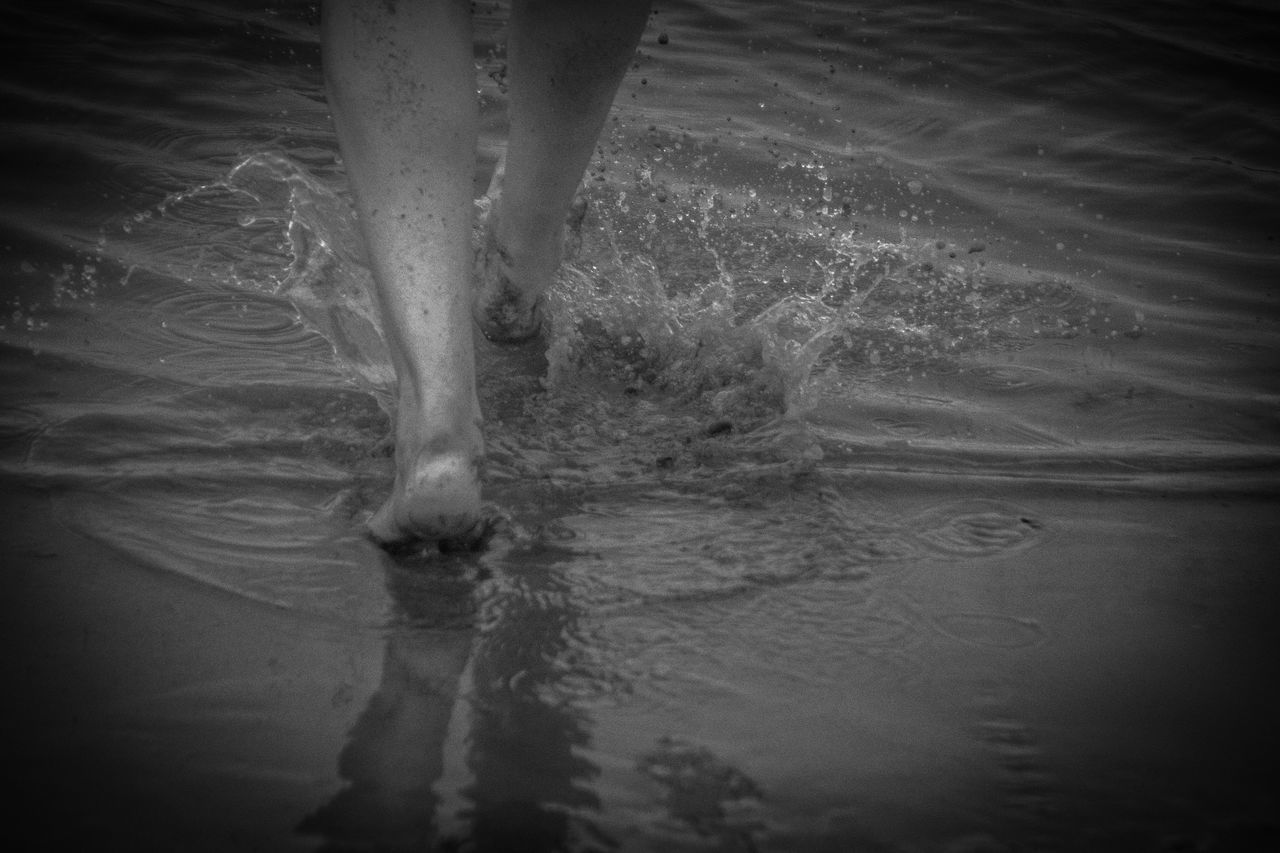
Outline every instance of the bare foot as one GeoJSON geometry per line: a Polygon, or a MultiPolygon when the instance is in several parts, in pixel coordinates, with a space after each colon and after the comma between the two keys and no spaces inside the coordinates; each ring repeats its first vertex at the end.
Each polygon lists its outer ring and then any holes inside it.
{"type": "Polygon", "coordinates": [[[483,230],[482,242],[476,257],[476,288],[473,304],[473,317],[481,331],[490,342],[519,343],[536,338],[542,330],[543,318],[541,290],[518,284],[512,257],[497,241],[494,217],[491,209],[483,230]]]}
{"type": "Polygon", "coordinates": [[[513,251],[499,242],[498,210],[505,167],[505,157],[499,160],[485,196],[477,202],[475,253],[475,290],[472,306],[473,318],[486,338],[494,343],[523,343],[536,338],[543,330],[543,293],[553,279],[562,260],[575,256],[581,244],[581,226],[587,208],[586,200],[580,193],[576,195],[556,237],[546,243],[513,251]]]}
{"type": "Polygon", "coordinates": [[[473,546],[484,539],[489,526],[481,511],[478,456],[472,453],[452,452],[431,455],[425,450],[418,453],[404,471],[398,458],[395,483],[391,495],[383,506],[368,522],[369,533],[385,547],[423,541],[439,543],[444,549],[473,546]]]}

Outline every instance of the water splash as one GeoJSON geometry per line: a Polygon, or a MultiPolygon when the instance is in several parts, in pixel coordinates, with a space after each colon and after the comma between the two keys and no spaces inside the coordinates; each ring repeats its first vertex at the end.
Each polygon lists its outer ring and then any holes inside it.
{"type": "Polygon", "coordinates": [[[643,197],[603,185],[590,191],[595,221],[585,236],[583,253],[562,275],[550,299],[555,332],[551,357],[553,386],[570,384],[583,369],[607,373],[634,389],[655,389],[692,401],[718,416],[759,423],[780,415],[802,419],[821,399],[851,394],[889,374],[928,369],[950,369],[968,355],[1022,347],[1042,338],[1077,336],[1100,311],[1096,302],[1065,281],[994,267],[948,241],[867,240],[855,229],[803,226],[772,220],[753,195],[744,209],[731,208],[721,195],[694,188],[681,200],[667,187],[643,197]]]}
{"type": "Polygon", "coordinates": [[[290,300],[309,324],[332,344],[341,364],[388,409],[395,380],[371,289],[371,280],[349,203],[284,155],[259,153],[242,160],[227,177],[228,188],[257,199],[261,208],[239,220],[242,227],[254,229],[267,224],[276,234],[282,231],[289,258],[288,268],[271,282],[273,292],[290,300]]]}
{"type": "Polygon", "coordinates": [[[275,152],[260,152],[244,157],[219,179],[168,195],[155,206],[104,226],[97,252],[124,270],[122,284],[127,286],[144,272],[191,286],[188,298],[205,305],[249,295],[286,300],[306,328],[322,336],[333,348],[337,363],[354,382],[386,403],[394,381],[350,204],[337,192],[290,158],[275,152]]]}
{"type": "MultiPolygon", "coordinates": [[[[971,355],[1016,348],[1047,337],[1072,337],[1088,329],[1107,308],[1068,282],[986,262],[985,246],[941,240],[869,239],[831,203],[807,210],[790,199],[772,201],[753,189],[738,193],[659,180],[647,165],[630,186],[596,180],[585,190],[590,210],[578,254],[565,266],[548,296],[551,323],[546,388],[552,395],[569,396],[588,374],[617,384],[630,394],[659,397],[700,417],[722,418],[744,432],[782,417],[803,421],[825,401],[858,399],[889,375],[949,369],[971,355]]],[[[394,378],[352,209],[341,193],[283,154],[262,151],[241,159],[221,179],[177,194],[116,226],[134,238],[112,246],[121,264],[181,278],[203,293],[256,293],[287,300],[307,328],[324,336],[344,372],[392,412],[394,378]]],[[[825,172],[817,168],[813,181],[826,182],[825,172]]]]}

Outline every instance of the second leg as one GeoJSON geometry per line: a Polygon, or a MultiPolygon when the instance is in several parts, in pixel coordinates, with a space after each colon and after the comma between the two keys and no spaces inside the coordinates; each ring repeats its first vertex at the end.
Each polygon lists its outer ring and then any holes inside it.
{"type": "Polygon", "coordinates": [[[561,263],[564,223],[604,122],[648,18],[649,0],[518,0],[513,4],[508,50],[510,114],[510,132],[500,195],[491,209],[477,266],[477,289],[473,310],[478,325],[490,340],[519,341],[537,335],[541,324],[539,303],[561,263]]]}

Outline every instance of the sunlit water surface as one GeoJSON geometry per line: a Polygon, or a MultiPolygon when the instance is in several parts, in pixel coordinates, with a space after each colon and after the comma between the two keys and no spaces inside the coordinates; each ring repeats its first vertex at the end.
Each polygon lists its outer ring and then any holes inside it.
{"type": "MultiPolygon", "coordinates": [[[[502,522],[484,553],[383,555],[360,531],[391,483],[387,411],[392,379],[321,87],[316,9],[299,2],[246,11],[234,3],[19,5],[7,22],[14,60],[4,82],[3,408],[0,436],[17,589],[8,593],[13,737],[32,801],[61,800],[50,838],[115,838],[136,849],[1098,850],[1262,850],[1276,841],[1275,553],[1280,384],[1277,361],[1276,21],[1258,4],[1088,4],[1049,10],[1024,1],[863,7],[836,2],[659,3],[592,165],[581,245],[554,288],[548,362],[479,345],[490,510],[502,522]]],[[[501,148],[504,117],[503,7],[478,4],[476,64],[484,127],[477,195],[501,148]]]]}

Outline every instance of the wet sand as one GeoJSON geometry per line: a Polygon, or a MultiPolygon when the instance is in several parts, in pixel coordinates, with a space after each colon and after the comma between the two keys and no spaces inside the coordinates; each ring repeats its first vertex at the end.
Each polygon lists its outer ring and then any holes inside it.
{"type": "MultiPolygon", "coordinates": [[[[386,629],[362,628],[262,604],[136,564],[62,526],[44,490],[17,485],[3,491],[10,592],[4,622],[10,765],[20,783],[13,816],[56,812],[40,834],[44,843],[117,843],[135,850],[312,849],[323,840],[409,849],[456,831],[493,850],[540,825],[553,841],[568,832],[552,789],[563,782],[595,791],[587,810],[628,849],[649,849],[659,835],[628,836],[626,813],[644,806],[636,770],[663,761],[688,764],[707,747],[710,779],[762,780],[764,813],[787,817],[770,836],[766,849],[824,849],[837,840],[926,846],[989,825],[992,843],[1035,841],[1044,849],[1148,849],[1159,826],[1169,841],[1225,850],[1274,836],[1272,764],[1280,749],[1270,722],[1279,711],[1273,654],[1280,636],[1271,609],[1280,585],[1268,567],[1277,541],[1273,498],[1226,492],[1212,505],[1171,492],[1098,503],[1067,494],[1035,503],[1052,529],[1036,552],[921,562],[895,571],[880,589],[910,621],[886,640],[855,606],[838,634],[811,634],[815,623],[796,622],[794,642],[777,643],[794,591],[690,613],[696,645],[673,643],[659,613],[648,636],[628,638],[635,621],[601,614],[602,642],[633,649],[635,672],[653,664],[676,676],[635,678],[631,698],[587,696],[567,718],[538,689],[567,689],[545,665],[555,653],[565,615],[536,605],[538,584],[569,584],[578,568],[501,551],[480,559],[499,571],[523,571],[532,598],[485,628],[478,648],[473,582],[451,568],[398,564],[370,545],[351,569],[381,578],[395,614],[386,629]],[[674,686],[683,696],[678,717],[665,717],[661,694],[674,686]],[[535,793],[554,807],[524,815],[512,805],[535,793]],[[741,640],[754,621],[775,640],[766,648],[741,640]]],[[[703,800],[736,796],[713,788],[668,791],[669,819],[700,821],[702,836],[736,844],[754,836],[703,800]]],[[[835,630],[841,621],[802,605],[797,612],[835,630]]],[[[891,509],[893,492],[868,481],[891,509]]],[[[591,533],[586,516],[564,522],[591,533]]]]}
{"type": "Polygon", "coordinates": [[[5,564],[10,584],[5,600],[6,729],[9,733],[10,821],[33,827],[27,838],[49,847],[72,843],[140,850],[310,849],[315,844],[295,832],[298,823],[340,787],[336,752],[379,680],[384,646],[377,634],[300,618],[133,563],[69,530],[55,519],[45,492],[8,486],[0,500],[6,522],[5,564]]]}

